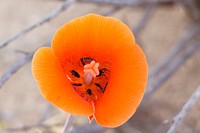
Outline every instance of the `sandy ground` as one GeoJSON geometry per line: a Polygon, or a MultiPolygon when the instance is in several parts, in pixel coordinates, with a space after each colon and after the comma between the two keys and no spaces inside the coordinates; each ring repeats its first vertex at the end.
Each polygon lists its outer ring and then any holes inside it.
{"type": "MultiPolygon", "coordinates": [[[[25,132],[36,133],[40,131],[48,133],[56,133],[60,131],[61,127],[65,120],[66,114],[48,103],[43,99],[31,74],[31,63],[29,62],[14,75],[9,80],[2,88],[0,91],[0,129],[17,128],[30,125],[34,125],[40,123],[61,123],[60,126],[53,126],[47,129],[40,128],[40,124],[37,126],[28,130],[22,131],[4,131],[7,133],[27,133],[25,132]]],[[[141,105],[131,121],[133,125],[132,127],[124,125],[122,128],[123,132],[127,132],[134,131],[134,133],[159,133],[166,132],[170,125],[172,119],[180,110],[183,105],[187,100],[200,82],[200,50],[197,50],[155,93],[149,100],[141,105]]],[[[178,6],[163,6],[157,8],[155,13],[151,18],[149,22],[138,38],[147,56],[150,69],[157,64],[168,52],[184,33],[189,24],[188,18],[182,9],[178,6]]],[[[74,4],[61,14],[55,19],[45,24],[22,37],[11,43],[7,47],[0,49],[0,76],[8,69],[8,67],[24,56],[23,54],[17,51],[22,50],[28,52],[34,51],[37,47],[51,39],[57,28],[74,18],[91,12],[102,13],[108,11],[112,8],[108,6],[101,7],[91,4],[74,4]]],[[[0,41],[1,41],[39,20],[53,10],[61,2],[54,0],[0,0],[0,41]]],[[[179,127],[177,133],[200,133],[200,111],[200,101],[198,101],[196,105],[191,109],[179,127]]],[[[130,26],[135,26],[144,11],[138,7],[133,9],[126,7],[111,15],[120,19],[122,19],[130,26]]],[[[87,122],[87,118],[81,117],[76,119],[76,124],[82,124],[87,122]]],[[[115,130],[110,130],[106,132],[115,132],[115,130]]]]}

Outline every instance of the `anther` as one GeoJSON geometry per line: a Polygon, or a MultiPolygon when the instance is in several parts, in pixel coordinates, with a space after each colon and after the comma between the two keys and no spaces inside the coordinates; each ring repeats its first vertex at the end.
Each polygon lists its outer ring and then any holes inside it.
{"type": "Polygon", "coordinates": [[[78,74],[79,73],[74,70],[69,71],[73,74],[72,75],[78,78],[80,78],[80,75],[78,74]]]}
{"type": "Polygon", "coordinates": [[[92,93],[91,89],[87,89],[87,93],[90,95],[92,95],[92,93]]]}

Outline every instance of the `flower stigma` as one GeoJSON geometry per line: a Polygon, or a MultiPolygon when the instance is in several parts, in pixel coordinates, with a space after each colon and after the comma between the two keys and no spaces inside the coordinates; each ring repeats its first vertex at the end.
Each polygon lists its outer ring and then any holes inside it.
{"type": "Polygon", "coordinates": [[[93,78],[95,78],[98,74],[99,76],[99,69],[98,71],[99,63],[95,63],[94,59],[93,61],[89,62],[91,63],[89,64],[84,65],[84,79],[86,84],[89,85],[90,85],[91,82],[93,78]]]}

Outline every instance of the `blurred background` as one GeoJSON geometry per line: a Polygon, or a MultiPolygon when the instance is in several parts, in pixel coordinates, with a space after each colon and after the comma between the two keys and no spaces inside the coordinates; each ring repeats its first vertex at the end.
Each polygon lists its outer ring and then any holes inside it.
{"type": "Polygon", "coordinates": [[[60,133],[67,117],[66,113],[53,106],[43,99],[35,82],[32,76],[31,69],[31,61],[34,51],[38,48],[44,45],[49,45],[52,38],[57,29],[65,23],[77,17],[90,13],[95,13],[107,16],[111,16],[119,19],[128,25],[135,35],[137,43],[140,45],[146,54],[149,66],[149,79],[145,95],[143,100],[135,115],[126,124],[114,129],[110,129],[99,127],[94,123],[89,125],[86,117],[76,117],[72,124],[72,133],[162,133],[168,132],[185,133],[200,133],[200,99],[199,101],[200,90],[198,87],[200,84],[200,12],[200,0],[66,0],[0,0],[0,133],[60,133]],[[173,124],[178,125],[171,130],[173,124]],[[179,112],[181,117],[175,117],[179,112]]]}

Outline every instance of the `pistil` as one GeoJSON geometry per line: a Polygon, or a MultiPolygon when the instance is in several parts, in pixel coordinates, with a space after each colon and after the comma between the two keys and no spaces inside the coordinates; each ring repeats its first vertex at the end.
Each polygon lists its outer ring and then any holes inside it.
{"type": "Polygon", "coordinates": [[[95,78],[98,74],[99,76],[99,69],[98,71],[99,63],[94,62],[96,61],[91,61],[90,64],[88,64],[84,65],[84,79],[86,84],[89,85],[90,85],[90,84],[94,77],[95,78]]]}

